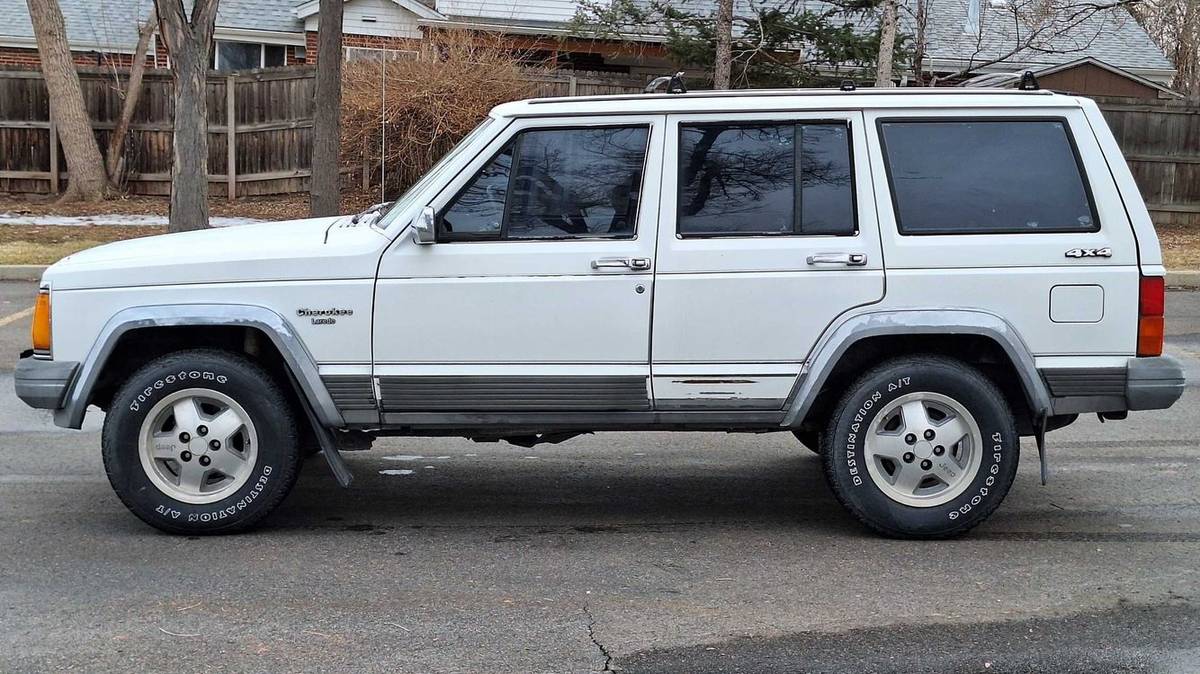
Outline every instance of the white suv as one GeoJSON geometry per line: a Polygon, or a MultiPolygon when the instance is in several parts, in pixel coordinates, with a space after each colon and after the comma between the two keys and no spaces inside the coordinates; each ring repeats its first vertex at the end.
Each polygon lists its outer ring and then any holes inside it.
{"type": "Polygon", "coordinates": [[[534,100],[501,105],[401,199],[357,216],[178,234],[107,245],[66,258],[46,271],[35,317],[34,344],[16,367],[16,392],[31,406],[54,409],[58,425],[79,429],[89,404],[107,411],[102,438],[104,463],[115,492],[138,517],[168,532],[213,533],[245,529],[265,517],[292,488],[303,456],[321,449],[341,482],[350,483],[338,450],[366,448],[374,437],[447,435],[528,445],[595,431],[686,430],[793,433],[821,457],[832,492],[866,526],[889,536],[943,538],[976,526],[1000,504],[1015,477],[1021,436],[1042,437],[1086,412],[1120,420],[1129,410],[1168,408],[1182,393],[1185,381],[1177,361],[1162,355],[1164,270],[1154,228],[1117,145],[1092,101],[1043,91],[938,90],[712,92],[534,100]]]}

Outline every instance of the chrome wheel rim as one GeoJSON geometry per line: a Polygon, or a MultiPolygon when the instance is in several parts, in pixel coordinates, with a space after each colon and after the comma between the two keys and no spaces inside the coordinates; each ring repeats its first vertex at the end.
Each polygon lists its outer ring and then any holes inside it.
{"type": "Polygon", "coordinates": [[[154,405],[144,419],[139,436],[139,454],[142,467],[150,481],[164,494],[176,500],[191,504],[204,504],[216,502],[238,491],[249,479],[256,463],[258,440],[254,424],[244,409],[228,395],[210,389],[192,388],[171,393],[154,405]]]}
{"type": "Polygon", "coordinates": [[[865,438],[864,446],[867,471],[878,488],[891,499],[902,504],[917,507],[933,507],[947,503],[962,494],[978,474],[982,459],[982,436],[977,422],[964,406],[948,396],[930,392],[914,392],[899,397],[880,410],[872,422],[865,438]]]}

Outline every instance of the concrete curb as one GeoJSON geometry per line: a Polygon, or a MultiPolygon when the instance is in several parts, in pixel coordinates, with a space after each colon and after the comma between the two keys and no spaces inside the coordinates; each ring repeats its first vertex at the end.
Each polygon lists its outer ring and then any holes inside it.
{"type": "Polygon", "coordinates": [[[36,281],[40,280],[42,275],[47,267],[47,265],[0,265],[0,281],[36,281]]]}
{"type": "MultiPolygon", "coordinates": [[[[42,265],[0,265],[0,281],[39,281],[47,266],[42,265]]],[[[1200,289],[1200,270],[1178,270],[1167,272],[1166,279],[1167,286],[1172,287],[1194,289],[1200,289]]]]}
{"type": "Polygon", "coordinates": [[[1167,271],[1166,278],[1166,285],[1169,287],[1175,287],[1192,289],[1196,289],[1200,288],[1200,270],[1182,270],[1178,271],[1167,271]]]}

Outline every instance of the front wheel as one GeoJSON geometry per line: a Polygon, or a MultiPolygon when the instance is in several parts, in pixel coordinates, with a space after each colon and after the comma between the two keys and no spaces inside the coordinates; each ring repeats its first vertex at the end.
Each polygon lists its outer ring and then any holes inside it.
{"type": "Polygon", "coordinates": [[[894,360],[868,372],[848,389],[829,422],[822,454],[827,479],[838,500],[863,523],[881,534],[901,538],[942,538],[961,534],[984,520],[1001,503],[1015,478],[1020,446],[1011,411],[996,385],[965,363],[938,357],[910,357],[894,360]]]}
{"type": "Polygon", "coordinates": [[[114,397],[102,431],[102,454],[110,483],[124,504],[143,521],[166,532],[189,534],[230,533],[255,525],[280,503],[295,483],[301,458],[295,423],[289,402],[273,378],[263,368],[241,355],[214,350],[192,350],[164,356],[137,370],[114,397]]]}

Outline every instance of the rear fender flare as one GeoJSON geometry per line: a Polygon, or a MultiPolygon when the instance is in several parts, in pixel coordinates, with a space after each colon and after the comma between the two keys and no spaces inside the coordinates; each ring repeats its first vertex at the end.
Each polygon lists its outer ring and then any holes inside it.
{"type": "Polygon", "coordinates": [[[816,345],[791,395],[782,426],[790,428],[799,427],[837,363],[853,344],[865,338],[892,335],[979,335],[993,340],[1004,350],[1018,374],[1028,403],[1036,419],[1048,415],[1051,409],[1049,393],[1037,370],[1033,356],[1014,327],[1000,316],[984,311],[965,309],[907,309],[862,313],[849,317],[828,329],[816,345]]]}

